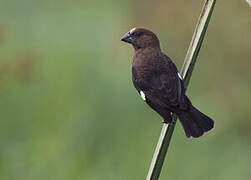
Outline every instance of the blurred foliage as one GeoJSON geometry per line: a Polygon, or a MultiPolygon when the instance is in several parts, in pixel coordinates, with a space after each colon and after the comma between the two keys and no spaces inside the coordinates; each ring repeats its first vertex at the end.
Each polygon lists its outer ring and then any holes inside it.
{"type": "MultiPolygon", "coordinates": [[[[2,0],[0,8],[0,108],[1,117],[0,126],[0,179],[6,180],[79,179],[97,180],[104,179],[145,179],[161,128],[161,118],[144,104],[134,89],[131,82],[130,62],[133,52],[132,48],[120,41],[121,35],[136,25],[150,28],[160,36],[163,52],[164,50],[181,68],[203,1],[141,1],[121,1],[109,0],[105,1],[27,0],[2,0]]],[[[192,78],[188,93],[194,105],[214,119],[216,123],[214,130],[199,139],[187,140],[179,123],[176,128],[169,152],[168,165],[163,168],[161,179],[228,179],[250,179],[251,174],[249,164],[251,160],[251,130],[251,75],[250,48],[251,10],[245,1],[218,1],[192,78]]]]}

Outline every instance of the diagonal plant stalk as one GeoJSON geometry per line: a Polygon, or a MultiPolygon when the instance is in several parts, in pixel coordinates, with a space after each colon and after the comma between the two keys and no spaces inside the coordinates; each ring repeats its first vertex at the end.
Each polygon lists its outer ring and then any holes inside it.
{"type": "MultiPolygon", "coordinates": [[[[185,58],[183,66],[181,70],[181,75],[183,78],[184,86],[187,87],[189,83],[194,67],[199,52],[209,23],[214,7],[216,0],[205,0],[202,10],[200,15],[189,47],[185,58]]],[[[171,124],[163,124],[162,130],[158,141],[150,167],[148,173],[146,180],[158,180],[163,164],[171,139],[175,126],[177,118],[177,116],[173,114],[173,123],[171,124]]]]}

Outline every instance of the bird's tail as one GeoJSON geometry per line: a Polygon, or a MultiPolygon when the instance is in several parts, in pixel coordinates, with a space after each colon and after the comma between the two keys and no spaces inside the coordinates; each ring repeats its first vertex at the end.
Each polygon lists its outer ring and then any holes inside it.
{"type": "Polygon", "coordinates": [[[183,127],[187,137],[189,138],[192,137],[196,138],[202,136],[204,132],[206,132],[210,130],[214,127],[214,121],[210,118],[201,112],[191,105],[190,106],[188,110],[189,111],[182,111],[182,112],[178,114],[178,116],[183,127]]]}

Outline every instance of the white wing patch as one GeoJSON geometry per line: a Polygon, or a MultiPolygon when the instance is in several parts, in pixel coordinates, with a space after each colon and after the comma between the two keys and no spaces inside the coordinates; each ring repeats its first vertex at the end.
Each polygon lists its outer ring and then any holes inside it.
{"type": "Polygon", "coordinates": [[[136,29],[136,27],[132,28],[129,32],[131,35],[136,29]]]}
{"type": "Polygon", "coordinates": [[[183,79],[179,72],[178,71],[178,75],[181,80],[183,80],[183,79]]]}
{"type": "Polygon", "coordinates": [[[141,98],[145,101],[146,101],[146,99],[145,95],[143,91],[140,91],[141,98]]]}

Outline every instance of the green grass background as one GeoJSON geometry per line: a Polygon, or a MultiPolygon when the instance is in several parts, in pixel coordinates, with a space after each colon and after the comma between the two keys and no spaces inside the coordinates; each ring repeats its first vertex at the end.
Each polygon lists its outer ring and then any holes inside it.
{"type": "MultiPolygon", "coordinates": [[[[136,1],[108,0],[104,1],[78,0],[69,1],[63,0],[0,0],[0,169],[0,180],[70,180],[132,180],[145,179],[161,128],[161,118],[143,103],[133,86],[131,80],[131,59],[134,52],[130,46],[120,41],[122,35],[135,26],[142,26],[153,30],[160,38],[163,51],[169,55],[180,69],[203,3],[197,0],[191,1],[180,0],[136,1]]],[[[176,128],[160,179],[226,180],[235,179],[248,180],[251,176],[251,72],[251,8],[243,1],[218,1],[215,8],[191,81],[188,94],[195,106],[215,120],[215,129],[199,139],[187,139],[179,122],[176,128]]]]}

